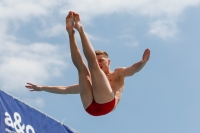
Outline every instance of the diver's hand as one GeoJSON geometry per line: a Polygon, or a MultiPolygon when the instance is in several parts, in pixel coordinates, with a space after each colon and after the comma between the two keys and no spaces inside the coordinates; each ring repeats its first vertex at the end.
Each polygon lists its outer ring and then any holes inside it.
{"type": "Polygon", "coordinates": [[[27,88],[31,91],[42,91],[42,86],[37,85],[30,83],[26,83],[29,85],[24,86],[27,88]]]}
{"type": "Polygon", "coordinates": [[[147,48],[144,52],[142,60],[143,62],[147,62],[149,60],[150,56],[150,50],[148,49],[147,48]]]}

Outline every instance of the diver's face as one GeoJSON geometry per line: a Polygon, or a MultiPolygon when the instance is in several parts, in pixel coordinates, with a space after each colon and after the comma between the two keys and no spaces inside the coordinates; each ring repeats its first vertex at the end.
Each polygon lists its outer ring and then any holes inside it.
{"type": "Polygon", "coordinates": [[[108,58],[104,57],[104,55],[97,55],[96,57],[100,68],[104,71],[107,71],[105,70],[109,69],[110,61],[108,58]]]}

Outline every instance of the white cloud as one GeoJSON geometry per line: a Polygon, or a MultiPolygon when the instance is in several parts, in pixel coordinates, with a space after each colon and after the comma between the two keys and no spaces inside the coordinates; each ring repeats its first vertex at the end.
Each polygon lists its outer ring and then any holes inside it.
{"type": "Polygon", "coordinates": [[[105,41],[105,39],[98,37],[94,35],[92,35],[88,33],[86,33],[88,37],[90,40],[99,41],[105,41]]]}
{"type": "Polygon", "coordinates": [[[42,37],[53,37],[58,36],[62,34],[66,34],[67,30],[66,32],[65,25],[61,24],[57,23],[59,24],[52,24],[54,25],[49,28],[46,28],[43,30],[40,29],[38,32],[38,34],[42,37]]]}
{"type": "Polygon", "coordinates": [[[174,21],[164,20],[160,20],[156,21],[150,24],[150,29],[149,33],[150,33],[164,39],[170,38],[175,36],[178,31],[178,29],[175,22],[174,21]]]}
{"type": "Polygon", "coordinates": [[[129,40],[131,41],[125,43],[126,46],[131,47],[135,47],[139,45],[139,42],[133,40],[129,40]]]}
{"type": "Polygon", "coordinates": [[[2,0],[0,4],[0,10],[1,14],[0,19],[14,20],[18,19],[21,20],[25,20],[30,19],[30,18],[35,16],[36,17],[45,15],[49,15],[54,8],[55,7],[59,5],[59,0],[58,2],[56,1],[41,0],[36,2],[37,1],[31,0],[17,0],[19,1],[11,0],[2,0]]]}
{"type": "Polygon", "coordinates": [[[73,10],[81,13],[81,15],[84,15],[84,18],[94,17],[94,16],[98,15],[116,13],[120,13],[141,14],[149,16],[168,15],[166,16],[172,15],[172,16],[180,14],[184,9],[190,6],[195,6],[199,4],[200,0],[183,0],[185,1],[179,0],[139,0],[141,1],[125,0],[122,1],[118,0],[108,0],[110,1],[100,0],[96,1],[90,0],[84,0],[84,2],[81,0],[75,0],[71,1],[68,1],[68,3],[66,6],[66,8],[62,8],[60,12],[64,13],[68,12],[69,9],[73,9],[73,10]],[[81,3],[82,4],[77,4],[77,3],[81,3]]]}
{"type": "Polygon", "coordinates": [[[117,0],[111,0],[107,1],[103,0],[94,1],[90,0],[84,0],[84,4],[76,4],[79,3],[83,3],[82,0],[74,0],[72,1],[68,1],[68,3],[65,8],[61,8],[61,13],[65,14],[67,13],[69,9],[73,9],[75,11],[80,13],[82,20],[86,22],[85,24],[90,24],[90,19],[91,19],[99,15],[108,15],[113,13],[122,14],[137,15],[141,15],[151,18],[149,19],[154,21],[152,23],[151,21],[149,33],[163,39],[170,38],[177,34],[178,28],[176,25],[176,23],[181,13],[187,8],[193,6],[198,6],[200,2],[200,0],[183,0],[185,1],[179,0],[139,0],[141,1],[125,0],[121,1],[117,0]],[[163,19],[167,21],[163,23],[163,19]]]}
{"type": "Polygon", "coordinates": [[[1,45],[0,46],[0,77],[1,89],[7,90],[8,91],[12,91],[19,92],[18,90],[22,88],[26,83],[27,82],[32,82],[41,84],[48,80],[52,77],[59,76],[61,76],[62,71],[67,67],[67,65],[65,61],[67,54],[65,54],[63,46],[59,45],[54,45],[46,43],[33,43],[28,45],[24,45],[16,43],[15,39],[9,38],[9,40],[6,39],[0,40],[1,45]]]}
{"type": "Polygon", "coordinates": [[[145,15],[152,16],[159,16],[164,15],[168,17],[171,16],[176,16],[181,14],[185,9],[186,8],[192,6],[197,6],[200,2],[200,0],[169,0],[147,0],[140,6],[142,7],[138,8],[140,13],[145,15]]]}
{"type": "Polygon", "coordinates": [[[119,39],[125,40],[122,42],[124,42],[126,46],[131,47],[135,47],[139,45],[139,44],[138,40],[137,42],[134,36],[133,35],[125,34],[120,36],[119,35],[119,39]]]}
{"type": "Polygon", "coordinates": [[[40,98],[36,98],[32,99],[28,98],[26,98],[21,100],[25,101],[26,104],[33,106],[40,107],[44,107],[45,106],[45,102],[44,99],[40,98]]]}
{"type": "Polygon", "coordinates": [[[11,0],[2,0],[0,4],[0,10],[1,14],[0,19],[0,26],[4,32],[10,30],[10,26],[8,22],[13,22],[12,25],[15,24],[14,28],[12,26],[12,31],[17,25],[21,25],[20,21],[26,22],[33,21],[37,18],[44,20],[49,25],[55,25],[50,27],[46,27],[40,35],[49,37],[56,36],[62,34],[64,30],[62,29],[64,22],[61,24],[56,21],[52,21],[55,14],[60,15],[67,15],[69,10],[73,10],[81,14],[81,17],[84,24],[89,24],[91,19],[99,15],[107,15],[115,13],[122,14],[139,15],[143,15],[154,19],[154,21],[162,21],[163,19],[167,20],[174,21],[173,23],[176,23],[176,19],[186,8],[193,6],[197,6],[200,2],[200,0],[183,0],[185,1],[179,0],[139,0],[141,1],[125,0],[122,1],[118,0],[112,0],[108,1],[102,0],[95,1],[91,0],[72,0],[74,1],[68,0],[50,0],[52,1],[44,0],[37,1],[31,0],[17,0],[19,1],[11,0]],[[174,20],[170,18],[175,18],[174,20]]]}
{"type": "Polygon", "coordinates": [[[31,21],[38,21],[38,19],[44,20],[42,19],[47,18],[45,23],[52,23],[52,21],[48,22],[50,16],[51,19],[53,19],[52,14],[56,11],[58,11],[59,6],[63,4],[66,1],[62,0],[50,0],[52,1],[44,0],[37,1],[31,0],[16,0],[18,1],[12,0],[2,0],[0,3],[0,14],[1,12],[0,19],[0,26],[1,30],[0,33],[7,33],[7,31],[12,30],[12,31],[16,29],[20,26],[31,21]]]}

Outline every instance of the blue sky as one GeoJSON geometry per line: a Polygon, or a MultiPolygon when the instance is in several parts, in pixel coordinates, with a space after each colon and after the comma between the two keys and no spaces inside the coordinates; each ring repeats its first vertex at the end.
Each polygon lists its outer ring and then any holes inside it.
{"type": "MultiPolygon", "coordinates": [[[[71,1],[67,0],[42,0],[38,2],[31,0],[27,1],[21,0],[16,1],[12,0],[1,0],[0,5],[0,10],[1,14],[0,19],[0,79],[1,89],[26,102],[36,108],[71,127],[82,133],[120,133],[124,132],[147,133],[198,133],[200,130],[200,87],[199,83],[200,75],[200,64],[199,60],[200,54],[200,0],[149,0],[131,1],[127,0],[119,1],[113,0],[107,1],[75,0],[71,1]],[[81,15],[81,19],[87,33],[95,49],[100,49],[108,52],[111,60],[111,68],[113,71],[116,67],[129,66],[141,60],[143,52],[148,47],[151,51],[151,58],[144,68],[138,73],[131,77],[127,78],[122,98],[116,110],[109,114],[101,117],[92,117],[85,112],[81,103],[79,95],[61,95],[44,92],[30,92],[25,88],[26,82],[31,82],[40,85],[68,85],[77,83],[78,79],[77,72],[71,61],[68,36],[65,30],[65,17],[70,10],[76,11],[81,15]]],[[[81,49],[81,44],[78,34],[76,33],[77,41],[81,49]]]]}

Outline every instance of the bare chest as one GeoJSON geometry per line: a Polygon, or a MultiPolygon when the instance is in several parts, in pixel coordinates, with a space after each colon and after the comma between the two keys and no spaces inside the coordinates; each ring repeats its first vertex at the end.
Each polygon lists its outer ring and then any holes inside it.
{"type": "Polygon", "coordinates": [[[123,90],[124,86],[124,79],[119,78],[116,73],[112,73],[112,74],[107,75],[107,80],[108,78],[111,87],[116,97],[117,96],[119,99],[121,96],[121,94],[123,90]]]}

